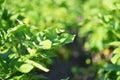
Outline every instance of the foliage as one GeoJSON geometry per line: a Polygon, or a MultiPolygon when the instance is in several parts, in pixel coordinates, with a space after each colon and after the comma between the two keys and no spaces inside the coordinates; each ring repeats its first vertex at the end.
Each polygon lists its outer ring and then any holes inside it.
{"type": "Polygon", "coordinates": [[[103,65],[104,68],[99,69],[100,73],[103,75],[101,79],[104,80],[110,79],[111,80],[118,80],[120,79],[119,75],[120,70],[119,66],[120,67],[119,63],[120,64],[119,58],[120,58],[120,40],[120,7],[120,1],[118,0],[88,0],[83,6],[84,10],[83,14],[85,19],[84,20],[83,22],[79,24],[79,25],[83,26],[80,29],[80,37],[87,37],[87,41],[85,43],[85,48],[89,50],[91,50],[95,52],[99,52],[99,53],[103,51],[103,54],[107,57],[111,56],[112,55],[111,61],[110,63],[106,61],[108,65],[103,65]],[[114,51],[111,53],[112,50],[111,47],[114,48],[114,51]],[[104,51],[107,49],[109,51],[104,51]]]}
{"type": "Polygon", "coordinates": [[[33,28],[35,27],[22,22],[23,18],[24,19],[26,18],[22,16],[17,13],[13,13],[2,7],[2,2],[3,4],[4,0],[2,1],[0,1],[0,7],[1,5],[0,14],[0,79],[3,80],[36,80],[37,75],[34,79],[31,75],[35,75],[32,73],[34,73],[36,69],[34,68],[37,68],[45,72],[48,72],[49,70],[49,69],[45,67],[48,67],[50,63],[51,65],[51,57],[53,57],[55,56],[54,51],[55,50],[65,44],[72,42],[74,38],[74,36],[67,33],[62,29],[57,29],[50,28],[43,31],[38,30],[40,29],[33,28]]]}
{"type": "MultiPolygon", "coordinates": [[[[6,0],[6,3],[3,4],[4,0],[0,0],[0,55],[0,79],[8,79],[12,80],[19,79],[27,80],[34,79],[35,78],[31,78],[31,75],[34,75],[35,68],[37,68],[43,71],[47,72],[49,71],[48,66],[52,63],[50,58],[55,56],[54,51],[55,50],[59,48],[65,44],[72,42],[73,38],[75,37],[65,32],[66,29],[69,33],[72,29],[77,28],[79,31],[79,37],[84,38],[86,39],[84,47],[85,50],[88,50],[91,55],[91,56],[96,54],[94,53],[99,53],[102,57],[103,58],[99,59],[98,58],[97,67],[93,65],[96,65],[93,60],[91,63],[91,59],[86,59],[86,64],[94,63],[92,65],[95,69],[98,68],[98,73],[99,73],[96,78],[97,80],[101,78],[101,80],[107,80],[105,79],[115,80],[119,80],[120,78],[120,43],[120,1],[118,0],[30,0],[32,1],[26,0],[16,0],[14,1],[10,0],[6,0]],[[6,7],[7,9],[3,8],[6,7]],[[30,26],[33,25],[35,26],[30,26]]],[[[78,71],[75,71],[79,68],[74,69],[76,70],[72,69],[76,76],[78,71]]],[[[69,77],[65,79],[66,80],[70,79],[69,78],[69,77]]],[[[38,77],[37,75],[34,77],[38,77]]],[[[46,77],[41,76],[44,78],[46,77]]]]}
{"type": "Polygon", "coordinates": [[[106,44],[110,42],[118,40],[120,38],[118,34],[116,33],[119,33],[119,28],[120,30],[119,26],[120,22],[119,24],[120,17],[119,15],[120,13],[119,8],[120,10],[119,1],[120,0],[113,0],[109,1],[105,0],[95,0],[97,1],[92,0],[88,0],[85,4],[86,5],[83,5],[84,10],[83,15],[84,15],[84,19],[83,23],[80,23],[80,25],[84,26],[80,28],[80,33],[79,33],[81,37],[85,36],[86,34],[88,38],[87,37],[87,42],[85,43],[85,47],[88,48],[94,49],[95,50],[96,48],[96,51],[100,51],[107,47],[107,45],[106,44]],[[108,1],[109,3],[109,4],[107,3],[108,1]],[[94,1],[94,5],[93,3],[94,1]],[[100,4],[102,5],[99,5],[100,4]]]}
{"type": "Polygon", "coordinates": [[[81,4],[85,1],[79,0],[81,1],[75,0],[34,0],[28,1],[30,0],[24,0],[14,1],[14,2],[11,0],[7,0],[6,3],[8,5],[5,5],[7,8],[14,12],[20,13],[22,15],[26,17],[24,20],[24,22],[28,24],[28,23],[36,26],[41,30],[45,29],[47,27],[52,27],[65,28],[69,29],[77,26],[77,22],[76,18],[80,16],[79,15],[82,13],[81,4]],[[21,4],[18,3],[23,3],[21,4]],[[12,6],[12,10],[11,8],[12,6]],[[9,5],[10,4],[12,5],[9,5]]]}

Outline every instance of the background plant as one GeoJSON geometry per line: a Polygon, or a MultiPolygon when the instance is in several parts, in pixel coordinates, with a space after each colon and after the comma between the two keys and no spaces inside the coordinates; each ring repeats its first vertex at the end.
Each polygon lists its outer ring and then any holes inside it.
{"type": "Polygon", "coordinates": [[[100,54],[102,52],[104,56],[104,59],[111,58],[110,56],[113,55],[111,62],[106,61],[106,60],[100,64],[100,66],[102,65],[108,68],[106,68],[102,71],[107,71],[102,78],[102,80],[110,79],[111,80],[119,80],[119,66],[118,68],[119,60],[119,46],[120,34],[119,36],[120,28],[120,15],[119,17],[120,11],[120,4],[119,0],[110,0],[112,1],[104,0],[95,0],[97,1],[92,0],[88,0],[83,6],[83,13],[85,20],[83,21],[84,22],[79,24],[83,26],[80,29],[80,33],[79,33],[81,37],[87,36],[87,41],[85,43],[85,48],[92,51],[92,53],[96,53],[96,52],[100,54]],[[113,46],[116,46],[117,44],[117,48],[116,48],[113,46]],[[114,51],[113,51],[114,48],[116,49],[114,51]],[[112,55],[111,52],[112,50],[113,52],[112,51],[112,55]]]}
{"type": "Polygon", "coordinates": [[[42,1],[34,0],[28,1],[30,0],[22,0],[11,2],[11,0],[7,1],[6,0],[6,4],[12,4],[10,5],[5,5],[9,10],[10,8],[10,11],[19,13],[20,14],[25,16],[26,18],[24,20],[25,23],[29,23],[36,26],[41,30],[42,30],[47,27],[51,27],[66,28],[69,32],[70,28],[76,27],[77,25],[77,19],[82,12],[82,9],[80,8],[82,3],[84,3],[84,1],[82,0],[81,1],[75,0],[70,0],[72,1],[66,0],[46,0],[42,1]],[[19,4],[19,3],[23,3],[24,4],[19,4]],[[11,7],[12,5],[12,9],[11,7]]]}

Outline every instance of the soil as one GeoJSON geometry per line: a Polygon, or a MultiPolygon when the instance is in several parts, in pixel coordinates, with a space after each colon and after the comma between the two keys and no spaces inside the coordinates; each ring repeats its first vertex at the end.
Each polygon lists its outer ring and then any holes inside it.
{"type": "Polygon", "coordinates": [[[65,61],[59,58],[58,57],[53,59],[53,63],[51,67],[50,68],[50,72],[46,73],[43,74],[47,77],[48,77],[48,80],[59,80],[64,79],[68,77],[69,77],[69,80],[94,80],[94,78],[95,74],[93,69],[92,66],[91,68],[92,64],[87,65],[85,62],[85,60],[89,58],[90,59],[91,59],[89,55],[86,55],[83,47],[85,39],[81,39],[77,36],[79,35],[76,35],[74,42],[70,44],[66,45],[66,47],[70,49],[72,52],[72,54],[67,61],[65,61]],[[71,69],[76,66],[79,67],[77,73],[73,73],[71,69]]]}

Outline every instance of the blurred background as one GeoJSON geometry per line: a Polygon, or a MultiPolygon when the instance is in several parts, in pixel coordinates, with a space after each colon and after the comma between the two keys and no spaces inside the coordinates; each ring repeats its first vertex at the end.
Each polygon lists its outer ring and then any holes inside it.
{"type": "MultiPolygon", "coordinates": [[[[114,49],[114,47],[108,46],[108,42],[109,43],[113,41],[119,41],[120,39],[120,34],[119,36],[120,30],[120,1],[118,0],[13,0],[6,0],[5,4],[4,5],[12,14],[16,14],[13,16],[19,16],[18,18],[23,20],[24,23],[32,25],[37,30],[43,30],[52,27],[52,28],[65,29],[66,32],[76,35],[74,40],[73,43],[68,44],[59,49],[55,51],[56,57],[49,61],[49,64],[50,72],[46,73],[38,71],[37,74],[42,74],[42,79],[40,80],[101,80],[106,80],[102,78],[105,72],[102,72],[103,67],[108,65],[110,63],[111,53],[114,49]]],[[[116,80],[114,77],[113,79],[109,79],[112,80],[116,80]]]]}

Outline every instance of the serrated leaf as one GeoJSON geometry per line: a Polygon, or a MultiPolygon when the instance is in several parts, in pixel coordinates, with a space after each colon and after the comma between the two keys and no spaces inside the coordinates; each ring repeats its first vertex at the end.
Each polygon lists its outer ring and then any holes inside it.
{"type": "Polygon", "coordinates": [[[24,64],[20,66],[19,71],[23,73],[27,73],[31,71],[33,69],[33,65],[29,64],[24,64]]]}
{"type": "Polygon", "coordinates": [[[25,62],[32,65],[41,70],[47,72],[50,70],[46,68],[40,64],[34,61],[30,60],[26,60],[25,62]]]}

